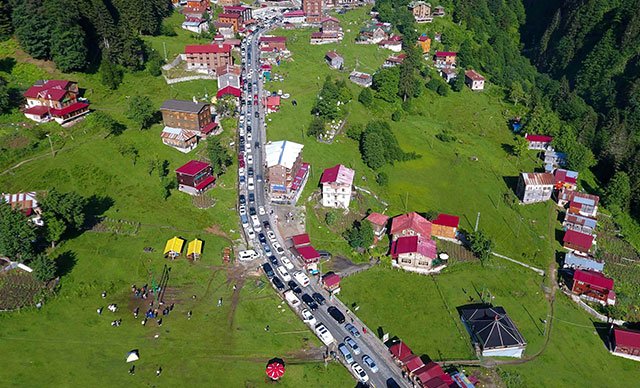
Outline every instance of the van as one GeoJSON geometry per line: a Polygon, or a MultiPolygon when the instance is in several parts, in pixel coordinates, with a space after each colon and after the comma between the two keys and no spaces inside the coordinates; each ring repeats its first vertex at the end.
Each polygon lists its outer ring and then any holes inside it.
{"type": "Polygon", "coordinates": [[[278,266],[277,269],[280,274],[285,282],[292,280],[291,276],[290,275],[284,266],[280,265],[282,266],[278,266]]]}
{"type": "Polygon", "coordinates": [[[323,343],[327,346],[331,345],[335,340],[334,338],[328,330],[324,325],[323,323],[318,323],[315,328],[316,333],[323,343]]]}
{"type": "Polygon", "coordinates": [[[310,280],[307,275],[302,272],[303,271],[299,271],[295,273],[294,272],[293,278],[299,283],[301,287],[305,287],[309,285],[310,284],[310,280]]]}
{"type": "Polygon", "coordinates": [[[261,227],[259,219],[257,215],[252,215],[251,218],[254,228],[261,227]]]}
{"type": "Polygon", "coordinates": [[[248,261],[253,260],[259,257],[259,255],[255,250],[252,249],[248,250],[240,251],[238,255],[238,259],[242,261],[248,261]]]}
{"type": "Polygon", "coordinates": [[[338,349],[342,355],[345,359],[345,360],[348,364],[352,364],[355,361],[352,356],[350,351],[348,349],[344,343],[340,343],[338,346],[338,349]]]}

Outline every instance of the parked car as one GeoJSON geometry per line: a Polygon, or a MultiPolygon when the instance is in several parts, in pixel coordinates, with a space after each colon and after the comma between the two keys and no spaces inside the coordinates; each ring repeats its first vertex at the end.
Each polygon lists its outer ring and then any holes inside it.
{"type": "Polygon", "coordinates": [[[310,280],[306,274],[305,274],[301,271],[296,271],[293,276],[296,281],[302,286],[300,287],[305,287],[309,285],[310,284],[310,280]]]}
{"type": "Polygon", "coordinates": [[[241,194],[240,196],[239,194],[239,203],[243,205],[246,204],[246,199],[245,195],[241,194]]]}
{"type": "Polygon", "coordinates": [[[361,351],[359,347],[355,341],[351,338],[347,336],[347,337],[344,338],[344,342],[351,347],[351,348],[356,355],[358,355],[362,352],[361,351]]]}
{"type": "Polygon", "coordinates": [[[354,362],[351,366],[351,367],[353,371],[356,375],[359,381],[363,382],[364,383],[368,382],[369,378],[365,371],[364,370],[359,364],[354,362]]]}
{"type": "Polygon", "coordinates": [[[294,269],[294,266],[289,259],[285,257],[281,257],[281,261],[282,263],[286,268],[290,270],[294,269]]]}
{"type": "Polygon", "coordinates": [[[272,279],[272,281],[275,287],[280,291],[284,290],[285,289],[285,285],[284,284],[279,278],[274,276],[272,279]]]}
{"type": "Polygon", "coordinates": [[[264,221],[263,222],[263,227],[266,229],[271,229],[270,223],[266,220],[264,221]]]}
{"type": "Polygon", "coordinates": [[[328,309],[328,312],[332,317],[335,320],[340,324],[344,323],[345,322],[345,318],[344,314],[342,314],[338,308],[334,306],[330,306],[328,309]]]}
{"type": "Polygon", "coordinates": [[[260,206],[258,209],[259,216],[260,215],[265,215],[266,213],[266,212],[263,206],[260,206]]]}
{"type": "Polygon", "coordinates": [[[248,230],[247,228],[247,238],[250,240],[254,240],[256,236],[254,230],[249,228],[248,230]]]}
{"type": "Polygon", "coordinates": [[[267,231],[267,237],[270,241],[274,242],[277,241],[277,238],[274,232],[272,231],[267,231]]]}
{"type": "Polygon", "coordinates": [[[251,216],[255,216],[257,213],[255,207],[249,207],[249,215],[251,216]]]}
{"type": "Polygon", "coordinates": [[[284,266],[278,266],[277,269],[284,281],[288,282],[292,280],[291,276],[290,275],[284,266]]]}
{"type": "Polygon", "coordinates": [[[249,196],[249,201],[253,203],[254,201],[255,203],[255,194],[253,193],[249,193],[248,198],[249,196]]]}
{"type": "Polygon", "coordinates": [[[350,334],[356,338],[359,338],[361,335],[357,328],[350,323],[346,323],[348,324],[345,324],[345,327],[350,334]]]}
{"type": "MultiPolygon", "coordinates": [[[[319,293],[318,292],[314,292],[312,296],[313,296],[314,300],[320,305],[324,305],[326,303],[326,299],[319,293]]],[[[342,323],[344,322],[339,322],[342,323]]]]}
{"type": "Polygon", "coordinates": [[[341,353],[345,360],[348,364],[351,364],[355,362],[351,353],[347,347],[344,343],[339,343],[338,348],[339,352],[341,353]]]}
{"type": "Polygon", "coordinates": [[[273,245],[273,246],[275,250],[278,254],[282,255],[286,252],[285,251],[282,247],[278,242],[274,242],[273,245]]]}
{"type": "Polygon", "coordinates": [[[311,296],[305,293],[301,297],[302,301],[313,311],[315,311],[318,307],[317,303],[315,302],[311,296]]]}
{"type": "Polygon", "coordinates": [[[259,255],[255,250],[249,249],[251,250],[246,250],[240,251],[238,255],[238,259],[244,261],[248,261],[253,260],[259,257],[259,255]]]}
{"type": "Polygon", "coordinates": [[[379,369],[375,362],[373,360],[369,355],[365,355],[362,357],[363,363],[372,371],[370,372],[376,373],[380,370],[379,369]]]}
{"type": "Polygon", "coordinates": [[[246,207],[245,205],[240,205],[239,208],[239,214],[242,215],[246,215],[247,212],[246,207]]]}
{"type": "Polygon", "coordinates": [[[264,263],[262,266],[263,270],[269,279],[274,278],[275,274],[272,267],[269,263],[264,263]]]}
{"type": "Polygon", "coordinates": [[[311,312],[307,309],[302,309],[301,312],[302,317],[304,322],[312,326],[314,326],[316,323],[316,319],[311,312]]]}
{"type": "Polygon", "coordinates": [[[295,281],[291,280],[286,283],[295,294],[299,294],[303,292],[302,291],[301,289],[295,281]]]}
{"type": "Polygon", "coordinates": [[[266,243],[266,235],[265,237],[264,233],[259,233],[258,236],[259,241],[262,243],[266,243]]]}
{"type": "Polygon", "coordinates": [[[273,266],[277,266],[279,265],[276,256],[272,255],[268,257],[268,258],[270,262],[273,266]]]}
{"type": "Polygon", "coordinates": [[[323,250],[319,250],[317,251],[321,258],[328,259],[330,259],[332,255],[331,254],[330,252],[323,250]]]}

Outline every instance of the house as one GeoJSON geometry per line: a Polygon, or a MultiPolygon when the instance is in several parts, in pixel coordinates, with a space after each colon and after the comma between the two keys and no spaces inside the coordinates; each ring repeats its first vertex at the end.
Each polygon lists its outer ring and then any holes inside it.
{"type": "Polygon", "coordinates": [[[435,68],[451,67],[455,67],[456,63],[457,53],[455,52],[449,52],[437,51],[435,55],[435,68]]]}
{"type": "Polygon", "coordinates": [[[43,226],[44,224],[41,215],[42,213],[37,200],[36,192],[22,192],[17,194],[3,193],[0,196],[0,203],[7,203],[14,211],[20,211],[32,222],[37,226],[43,226]]]}
{"type": "Polygon", "coordinates": [[[413,378],[420,386],[430,388],[446,388],[455,386],[455,384],[450,376],[446,373],[444,371],[440,365],[432,361],[412,372],[413,378]]]}
{"type": "Polygon", "coordinates": [[[578,172],[562,169],[556,169],[554,173],[555,183],[555,189],[558,190],[566,189],[572,191],[577,189],[577,181],[579,173],[578,172]]]}
{"type": "Polygon", "coordinates": [[[452,67],[444,67],[440,69],[440,75],[444,78],[447,83],[449,83],[455,79],[457,78],[457,73],[458,75],[457,69],[452,67]]]}
{"type": "Polygon", "coordinates": [[[318,23],[321,21],[323,13],[322,14],[323,8],[323,0],[302,0],[302,8],[304,12],[306,18],[306,22],[311,23],[318,23]]]}
{"type": "Polygon", "coordinates": [[[222,23],[226,23],[231,24],[234,33],[237,33],[243,26],[243,22],[241,14],[237,13],[226,13],[224,12],[219,14],[217,20],[222,23]]]}
{"type": "Polygon", "coordinates": [[[218,0],[218,2],[217,2],[219,6],[239,6],[240,4],[240,0],[218,0]]]}
{"type": "Polygon", "coordinates": [[[401,341],[394,344],[389,347],[389,351],[394,359],[399,363],[403,365],[407,361],[411,359],[414,355],[411,349],[402,341],[401,341]]]}
{"type": "Polygon", "coordinates": [[[192,160],[175,170],[178,184],[178,189],[183,192],[193,195],[198,195],[213,187],[216,179],[213,173],[212,166],[208,163],[200,161],[192,160]]]}
{"type": "Polygon", "coordinates": [[[239,25],[242,26],[247,22],[252,19],[252,8],[236,5],[232,6],[223,6],[223,13],[230,14],[236,14],[240,15],[239,25]]]}
{"type": "Polygon", "coordinates": [[[597,216],[598,210],[599,196],[585,193],[577,192],[574,191],[572,195],[569,196],[569,201],[568,210],[570,213],[577,214],[587,217],[594,218],[597,216]]]}
{"type": "Polygon", "coordinates": [[[320,255],[314,247],[310,245],[306,245],[308,246],[296,247],[295,249],[298,253],[301,260],[307,265],[313,264],[319,262],[320,258],[320,255]]]}
{"type": "Polygon", "coordinates": [[[445,10],[443,6],[438,6],[434,7],[432,14],[435,17],[441,17],[445,16],[445,10]]]}
{"type": "Polygon", "coordinates": [[[572,230],[586,234],[594,234],[596,229],[597,221],[594,219],[577,214],[566,212],[563,223],[563,230],[572,230]]]}
{"type": "Polygon", "coordinates": [[[325,60],[329,66],[335,69],[342,69],[342,68],[344,64],[344,58],[336,52],[334,51],[328,51],[325,55],[325,60]]]}
{"type": "Polygon", "coordinates": [[[614,291],[614,280],[605,276],[601,273],[593,271],[577,269],[574,272],[571,292],[580,297],[589,301],[597,302],[606,305],[614,305],[616,301],[616,296],[614,291]]]}
{"type": "Polygon", "coordinates": [[[209,8],[209,0],[187,0],[186,5],[182,12],[188,15],[201,15],[206,12],[209,8]]]}
{"type": "Polygon", "coordinates": [[[565,153],[560,152],[556,151],[550,146],[545,150],[544,157],[545,170],[549,172],[553,172],[556,167],[560,167],[565,166],[567,161],[567,157],[565,153]]]}
{"type": "Polygon", "coordinates": [[[406,54],[402,53],[403,54],[396,55],[392,55],[387,58],[383,64],[382,67],[386,68],[393,67],[400,65],[404,60],[406,58],[406,54]]]}
{"type": "Polygon", "coordinates": [[[234,31],[233,24],[229,23],[225,23],[218,20],[213,22],[214,26],[218,33],[214,39],[215,42],[222,41],[225,39],[230,39],[235,37],[235,33],[234,31]]]}
{"type": "Polygon", "coordinates": [[[168,127],[164,127],[160,135],[162,140],[164,144],[172,147],[183,153],[187,153],[191,151],[197,147],[198,143],[198,138],[195,132],[178,128],[168,127]]]}
{"type": "Polygon", "coordinates": [[[551,197],[555,182],[554,176],[549,173],[521,173],[519,179],[516,193],[523,204],[527,204],[548,201],[551,197]]]}
{"type": "Polygon", "coordinates": [[[187,258],[194,261],[198,260],[201,257],[203,241],[198,239],[194,239],[194,240],[188,243],[187,250],[187,258]]]}
{"type": "Polygon", "coordinates": [[[294,248],[297,248],[310,245],[311,243],[308,234],[304,233],[304,234],[295,235],[291,237],[290,237],[294,248]]]}
{"type": "Polygon", "coordinates": [[[397,216],[392,219],[390,234],[392,235],[392,240],[394,241],[401,237],[410,236],[420,236],[427,239],[431,238],[432,230],[432,223],[415,212],[409,213],[397,216]]]}
{"type": "Polygon", "coordinates": [[[572,252],[567,252],[565,255],[563,267],[568,268],[586,270],[598,272],[603,272],[604,266],[604,262],[597,261],[592,257],[588,255],[583,255],[578,253],[572,252]]]}
{"type": "Polygon", "coordinates": [[[424,237],[419,235],[408,236],[400,237],[392,242],[390,252],[393,267],[398,267],[411,272],[426,273],[434,272],[434,261],[437,257],[436,243],[428,237],[424,237]]]}
{"type": "Polygon", "coordinates": [[[304,11],[302,10],[296,10],[292,11],[286,12],[283,15],[283,21],[286,25],[286,23],[295,24],[300,24],[305,23],[306,20],[304,11]]]}
{"type": "Polygon", "coordinates": [[[325,169],[321,176],[320,183],[322,186],[322,204],[324,207],[349,209],[349,207],[352,191],[352,186],[355,174],[354,170],[346,167],[343,165],[339,164],[333,167],[325,169]]]}
{"type": "Polygon", "coordinates": [[[216,93],[216,98],[220,99],[226,96],[231,96],[237,99],[241,97],[242,93],[240,88],[237,88],[233,86],[230,85],[218,90],[216,93]]]}
{"type": "Polygon", "coordinates": [[[470,306],[465,308],[460,308],[461,319],[471,337],[473,344],[479,347],[484,357],[510,357],[521,358],[527,345],[525,340],[513,322],[507,314],[503,307],[497,306],[470,306]]]}
{"type": "Polygon", "coordinates": [[[422,50],[423,55],[428,53],[430,52],[431,44],[431,40],[428,36],[424,35],[421,35],[418,39],[418,45],[422,50]]]}
{"type": "Polygon", "coordinates": [[[310,44],[315,45],[334,43],[338,42],[342,39],[341,35],[335,32],[312,32],[310,38],[310,44]]]}
{"type": "Polygon", "coordinates": [[[204,19],[200,17],[186,17],[185,21],[181,24],[182,29],[184,29],[195,33],[200,34],[209,30],[209,23],[204,19]]]}
{"type": "Polygon", "coordinates": [[[261,36],[259,40],[259,45],[261,49],[264,48],[270,51],[282,51],[287,50],[286,45],[286,37],[278,36],[261,36]]]}
{"type": "Polygon", "coordinates": [[[425,366],[424,362],[422,361],[421,357],[418,356],[414,354],[413,356],[408,359],[404,365],[404,368],[410,375],[417,370],[425,366]]]}
{"type": "Polygon", "coordinates": [[[385,234],[387,230],[387,225],[389,218],[388,216],[379,213],[373,212],[366,217],[366,220],[371,223],[374,231],[374,244],[378,242],[385,234]]]}
{"type": "Polygon", "coordinates": [[[398,53],[402,51],[402,41],[399,39],[387,39],[379,42],[378,45],[382,48],[390,50],[398,53]]]}
{"type": "Polygon", "coordinates": [[[340,293],[340,276],[333,272],[329,272],[322,276],[322,282],[324,289],[328,291],[330,295],[334,295],[340,293]]]}
{"type": "Polygon", "coordinates": [[[181,100],[166,100],[160,108],[162,115],[164,124],[166,128],[174,128],[191,131],[200,137],[205,138],[212,133],[217,126],[217,123],[213,122],[210,104],[206,103],[181,100]]]}
{"type": "Polygon", "coordinates": [[[427,3],[423,1],[412,1],[409,5],[409,9],[410,9],[417,23],[428,23],[433,21],[433,18],[431,14],[431,4],[427,3]]]}
{"type": "Polygon", "coordinates": [[[225,44],[206,44],[204,45],[187,45],[185,48],[185,53],[187,65],[187,70],[196,71],[207,73],[215,73],[216,69],[234,64],[231,54],[232,46],[225,44]]]}
{"type": "Polygon", "coordinates": [[[218,90],[222,89],[228,86],[231,86],[235,88],[240,89],[241,85],[240,77],[241,73],[241,67],[236,65],[225,65],[227,66],[222,66],[216,69],[217,80],[218,86],[218,90]]]}
{"type": "Polygon", "coordinates": [[[326,17],[321,20],[321,25],[320,30],[321,32],[325,32],[342,33],[342,28],[340,24],[340,21],[334,17],[326,17]]]}
{"type": "Polygon", "coordinates": [[[302,162],[302,150],[304,145],[288,141],[277,141],[268,143],[265,147],[267,171],[267,182],[271,200],[277,203],[296,202],[298,197],[308,178],[309,164],[302,162]]]}
{"type": "Polygon", "coordinates": [[[370,74],[359,72],[358,72],[354,70],[350,73],[349,77],[350,81],[351,81],[363,87],[370,87],[372,84],[373,78],[370,74]]]}
{"type": "Polygon", "coordinates": [[[588,253],[591,249],[594,244],[594,236],[589,234],[582,233],[574,230],[569,229],[565,233],[563,239],[563,247],[570,250],[579,252],[588,253]]]}
{"type": "Polygon", "coordinates": [[[465,83],[471,90],[476,91],[483,90],[484,88],[485,78],[475,71],[475,70],[472,69],[465,71],[465,83]]]}
{"type": "Polygon", "coordinates": [[[270,96],[266,98],[266,113],[271,113],[276,112],[279,110],[281,102],[281,97],[279,96],[270,96]]]}
{"type": "Polygon", "coordinates": [[[550,147],[553,137],[544,135],[533,135],[526,133],[525,138],[528,142],[528,149],[533,150],[542,150],[542,151],[546,150],[550,147]]]}
{"type": "Polygon", "coordinates": [[[610,343],[610,352],[614,355],[638,361],[640,361],[640,330],[634,330],[618,327],[614,327],[613,330],[610,343]]]}
{"type": "Polygon", "coordinates": [[[69,122],[82,116],[89,112],[89,104],[79,100],[79,90],[77,82],[65,80],[42,80],[37,82],[26,91],[23,95],[26,101],[25,108],[23,112],[27,118],[40,123],[54,120],[59,124],[63,124],[69,122]]]}
{"type": "Polygon", "coordinates": [[[452,239],[456,239],[457,231],[459,224],[459,217],[452,215],[440,213],[437,218],[432,221],[432,227],[431,232],[433,236],[452,239]]]}
{"type": "Polygon", "coordinates": [[[355,43],[366,44],[376,44],[381,41],[389,39],[390,35],[392,29],[390,24],[387,23],[371,22],[360,30],[360,33],[355,43]]]}

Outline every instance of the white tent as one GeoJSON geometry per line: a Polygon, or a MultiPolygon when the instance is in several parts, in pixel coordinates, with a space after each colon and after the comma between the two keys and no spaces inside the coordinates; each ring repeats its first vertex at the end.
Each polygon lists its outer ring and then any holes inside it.
{"type": "Polygon", "coordinates": [[[137,361],[139,358],[139,351],[136,349],[135,349],[127,353],[126,361],[127,363],[137,361]]]}

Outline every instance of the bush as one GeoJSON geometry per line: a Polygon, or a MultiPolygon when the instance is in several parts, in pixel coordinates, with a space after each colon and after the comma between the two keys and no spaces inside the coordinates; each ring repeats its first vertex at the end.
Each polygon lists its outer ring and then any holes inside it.
{"type": "Polygon", "coordinates": [[[356,123],[358,124],[351,124],[347,125],[346,132],[347,137],[348,137],[353,140],[358,141],[359,141],[364,130],[364,126],[361,124],[356,123]]]}
{"type": "Polygon", "coordinates": [[[448,129],[444,129],[439,133],[435,135],[437,139],[441,141],[446,143],[453,142],[457,141],[457,137],[450,131],[448,129]]]}
{"type": "Polygon", "coordinates": [[[449,87],[444,83],[440,83],[440,84],[437,89],[437,93],[441,96],[447,96],[449,93],[449,87]]]}
{"type": "Polygon", "coordinates": [[[177,34],[174,29],[173,27],[163,24],[162,23],[160,30],[161,35],[163,35],[169,37],[173,37],[177,36],[177,34]]]}
{"type": "Polygon", "coordinates": [[[387,186],[388,184],[388,175],[384,172],[379,172],[376,177],[376,182],[381,186],[387,186]]]}
{"type": "Polygon", "coordinates": [[[334,225],[337,219],[337,217],[335,213],[331,211],[330,211],[326,213],[325,218],[325,223],[329,226],[330,226],[334,225]]]}
{"type": "Polygon", "coordinates": [[[373,101],[373,95],[372,91],[368,88],[364,88],[360,93],[358,99],[358,101],[364,105],[365,107],[369,107],[372,105],[373,101]]]}
{"type": "Polygon", "coordinates": [[[397,122],[401,120],[404,114],[404,113],[401,109],[397,109],[397,110],[393,112],[391,117],[392,121],[397,122]]]}
{"type": "Polygon", "coordinates": [[[34,275],[39,281],[45,282],[55,277],[56,271],[56,263],[47,256],[43,254],[39,254],[33,259],[29,263],[30,267],[32,267],[34,275]]]}

